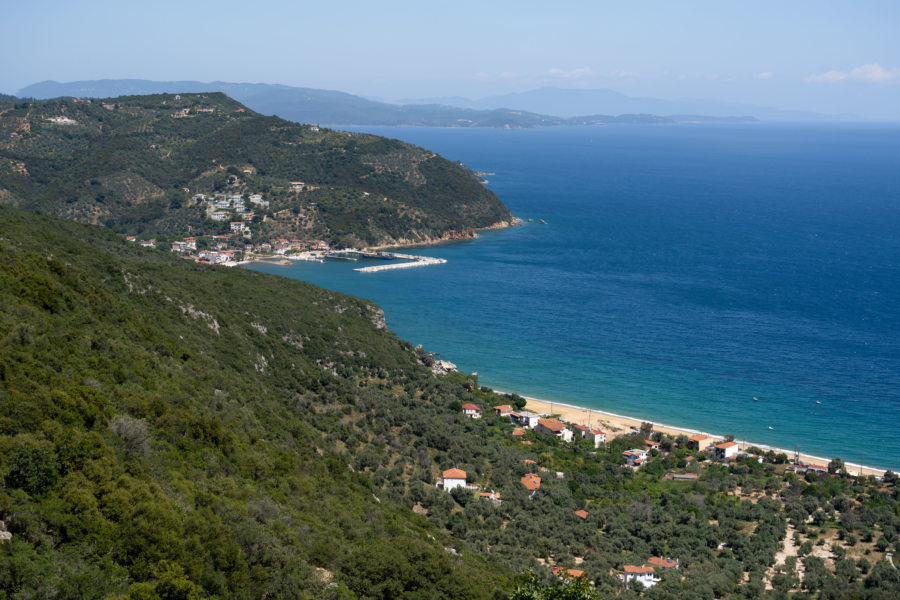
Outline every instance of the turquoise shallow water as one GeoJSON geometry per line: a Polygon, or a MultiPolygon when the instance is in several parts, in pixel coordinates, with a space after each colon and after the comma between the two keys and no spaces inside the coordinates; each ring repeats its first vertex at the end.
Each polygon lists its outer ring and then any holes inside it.
{"type": "Polygon", "coordinates": [[[720,125],[681,127],[558,128],[518,131],[452,129],[364,128],[414,143],[491,174],[489,185],[517,216],[536,221],[510,230],[485,233],[477,240],[418,249],[421,254],[446,258],[448,264],[372,274],[351,271],[364,263],[299,264],[289,267],[257,265],[250,267],[304,280],[375,301],[385,309],[389,326],[397,333],[480,375],[481,384],[519,393],[747,439],[765,444],[884,467],[900,467],[900,215],[900,127],[871,125],[720,125]]]}

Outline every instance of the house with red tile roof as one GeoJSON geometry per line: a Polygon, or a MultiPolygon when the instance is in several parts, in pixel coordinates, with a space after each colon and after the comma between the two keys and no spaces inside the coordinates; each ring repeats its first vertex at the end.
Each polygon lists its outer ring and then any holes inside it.
{"type": "Polygon", "coordinates": [[[696,451],[703,451],[716,441],[712,438],[704,434],[698,434],[688,438],[688,447],[696,451]]]}
{"type": "Polygon", "coordinates": [[[625,587],[628,588],[633,582],[638,581],[646,588],[651,587],[659,583],[660,579],[656,577],[654,567],[645,565],[638,566],[632,565],[623,565],[625,587]]]}
{"type": "Polygon", "coordinates": [[[540,488],[541,484],[541,478],[537,475],[533,473],[528,473],[521,478],[520,481],[525,487],[529,491],[533,492],[540,488]]]}
{"type": "Polygon", "coordinates": [[[576,569],[559,567],[554,567],[552,571],[554,575],[563,580],[574,580],[585,576],[585,571],[576,569]]]}
{"type": "Polygon", "coordinates": [[[474,404],[470,403],[462,404],[462,412],[470,418],[474,419],[478,419],[482,417],[482,412],[481,408],[474,404]]]}
{"type": "Polygon", "coordinates": [[[443,471],[442,475],[443,479],[443,489],[448,492],[451,491],[457,487],[466,487],[466,483],[467,475],[465,471],[457,468],[452,468],[447,470],[443,471]]]}
{"type": "Polygon", "coordinates": [[[540,418],[537,414],[526,411],[517,411],[509,413],[509,416],[512,423],[527,428],[535,428],[540,418]]]}
{"type": "Polygon", "coordinates": [[[598,428],[583,425],[577,424],[572,426],[576,432],[589,441],[593,442],[594,448],[598,448],[601,444],[606,442],[606,433],[602,430],[598,428]]]}
{"type": "Polygon", "coordinates": [[[509,414],[513,412],[513,407],[510,405],[500,405],[498,406],[494,406],[493,408],[498,416],[509,416],[509,414]]]}
{"type": "Polygon", "coordinates": [[[739,449],[738,444],[732,441],[717,444],[715,447],[715,455],[718,460],[727,460],[736,457],[739,449]]]}
{"type": "Polygon", "coordinates": [[[573,441],[573,432],[566,426],[567,425],[556,419],[550,418],[540,418],[534,431],[547,435],[553,435],[567,442],[573,441]]]}
{"type": "Polygon", "coordinates": [[[574,514],[582,519],[586,519],[587,518],[589,514],[587,511],[583,510],[578,510],[574,512],[574,514]]]}
{"type": "Polygon", "coordinates": [[[629,466],[640,466],[646,463],[648,454],[647,450],[641,449],[631,449],[623,452],[623,457],[629,466]]]}
{"type": "Polygon", "coordinates": [[[526,432],[522,429],[518,428],[513,430],[512,435],[515,436],[524,436],[526,432]]]}

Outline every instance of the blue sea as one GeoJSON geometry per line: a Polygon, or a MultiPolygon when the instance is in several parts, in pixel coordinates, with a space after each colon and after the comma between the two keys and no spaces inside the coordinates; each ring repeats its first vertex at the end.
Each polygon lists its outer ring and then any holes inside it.
{"type": "Polygon", "coordinates": [[[719,434],[819,456],[897,469],[900,465],[900,126],[877,124],[720,124],[708,125],[591,127],[514,130],[367,127],[354,129],[406,140],[490,174],[488,185],[525,225],[481,234],[478,239],[417,249],[423,255],[446,258],[447,264],[369,274],[353,272],[365,262],[300,263],[292,266],[254,265],[250,268],[303,280],[375,301],[384,308],[389,326],[395,333],[478,375],[480,383],[493,388],[719,434]]]}

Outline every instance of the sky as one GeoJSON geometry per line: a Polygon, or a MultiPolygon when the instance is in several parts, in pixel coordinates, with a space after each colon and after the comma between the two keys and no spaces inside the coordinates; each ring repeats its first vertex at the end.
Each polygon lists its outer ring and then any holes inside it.
{"type": "Polygon", "coordinates": [[[47,80],[65,81],[120,78],[277,83],[295,86],[338,90],[390,101],[445,96],[477,98],[550,86],[588,89],[609,88],[634,96],[675,99],[698,98],[831,113],[851,112],[872,119],[900,120],[900,1],[750,0],[643,0],[634,2],[495,0],[443,2],[374,0],[318,2],[263,0],[117,2],[102,0],[30,0],[6,3],[2,11],[5,28],[0,40],[0,92],[14,93],[29,84],[47,80]]]}

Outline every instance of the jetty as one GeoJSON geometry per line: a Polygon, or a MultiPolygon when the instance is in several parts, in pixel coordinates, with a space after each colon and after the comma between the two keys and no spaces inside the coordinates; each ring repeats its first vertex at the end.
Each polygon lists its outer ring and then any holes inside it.
{"type": "Polygon", "coordinates": [[[446,259],[394,253],[393,253],[390,259],[398,259],[406,262],[392,263],[357,268],[353,270],[364,273],[369,273],[390,270],[410,268],[447,263],[446,259]]]}

